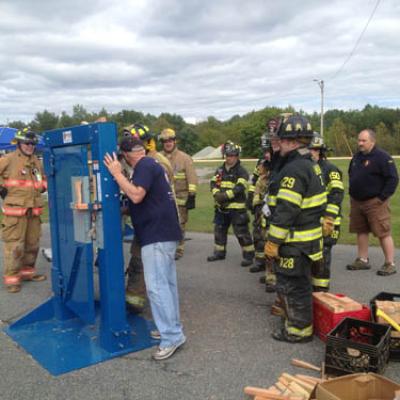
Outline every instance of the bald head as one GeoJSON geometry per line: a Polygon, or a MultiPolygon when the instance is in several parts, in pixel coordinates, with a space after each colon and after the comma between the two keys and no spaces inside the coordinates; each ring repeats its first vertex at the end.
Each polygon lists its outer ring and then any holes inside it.
{"type": "Polygon", "coordinates": [[[361,131],[358,136],[358,145],[359,151],[360,151],[365,154],[369,153],[373,148],[375,146],[376,140],[376,134],[373,130],[369,129],[364,129],[366,130],[361,131]]]}

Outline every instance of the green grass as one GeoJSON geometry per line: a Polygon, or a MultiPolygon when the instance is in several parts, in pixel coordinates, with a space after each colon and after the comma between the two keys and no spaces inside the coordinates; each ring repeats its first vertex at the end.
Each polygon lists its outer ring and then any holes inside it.
{"type": "MultiPolygon", "coordinates": [[[[213,222],[214,204],[212,196],[209,190],[209,182],[204,182],[199,184],[195,210],[190,211],[189,220],[187,227],[187,231],[206,232],[213,232],[213,222]]],[[[344,178],[345,193],[345,197],[342,204],[342,220],[341,237],[338,243],[345,244],[356,244],[356,235],[349,233],[349,207],[348,180],[347,169],[349,164],[349,160],[330,160],[342,170],[344,178]]],[[[400,191],[397,190],[390,201],[392,216],[392,234],[396,247],[400,247],[400,191]]],[[[207,173],[202,178],[202,180],[210,178],[215,170],[222,162],[222,159],[217,162],[210,161],[203,163],[195,162],[196,169],[206,169],[207,173]]],[[[255,165],[255,161],[245,161],[241,163],[251,174],[255,165]]],[[[371,239],[370,244],[375,246],[379,244],[378,240],[371,235],[371,239]]],[[[400,171],[400,160],[396,159],[397,170],[400,171]]]]}

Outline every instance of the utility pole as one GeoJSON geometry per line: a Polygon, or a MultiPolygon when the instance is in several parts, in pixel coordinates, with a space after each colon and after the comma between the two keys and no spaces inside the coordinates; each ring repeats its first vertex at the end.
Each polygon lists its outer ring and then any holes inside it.
{"type": "Polygon", "coordinates": [[[320,133],[323,138],[324,119],[324,81],[320,79],[314,79],[313,81],[317,82],[320,88],[321,94],[321,105],[320,124],[320,133]]]}

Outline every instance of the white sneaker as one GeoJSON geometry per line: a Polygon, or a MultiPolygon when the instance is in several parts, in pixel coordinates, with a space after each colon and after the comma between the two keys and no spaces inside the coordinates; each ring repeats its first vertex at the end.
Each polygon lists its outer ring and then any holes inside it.
{"type": "Polygon", "coordinates": [[[154,360],[159,361],[167,359],[173,355],[186,341],[186,339],[184,339],[180,344],[167,347],[163,348],[159,347],[157,349],[153,354],[152,356],[154,360]]]}

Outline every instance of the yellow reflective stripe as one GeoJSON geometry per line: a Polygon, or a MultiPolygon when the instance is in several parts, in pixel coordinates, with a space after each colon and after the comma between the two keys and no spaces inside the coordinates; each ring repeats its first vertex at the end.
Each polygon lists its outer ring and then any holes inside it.
{"type": "Polygon", "coordinates": [[[287,229],[281,228],[275,225],[271,224],[269,230],[269,235],[279,239],[285,239],[289,231],[289,229],[287,229]]]}
{"type": "Polygon", "coordinates": [[[322,259],[323,257],[323,252],[322,251],[312,254],[306,255],[313,261],[318,261],[322,259]]]}
{"type": "Polygon", "coordinates": [[[225,193],[228,197],[230,199],[234,198],[235,195],[233,191],[231,190],[227,190],[225,193]]]}
{"type": "Polygon", "coordinates": [[[333,204],[329,203],[331,204],[328,204],[326,208],[326,212],[328,212],[336,215],[339,214],[340,209],[337,205],[333,204]]]}
{"type": "Polygon", "coordinates": [[[254,252],[255,250],[254,245],[250,245],[246,246],[243,246],[242,249],[243,251],[250,252],[254,252]]]}
{"type": "Polygon", "coordinates": [[[301,209],[316,207],[325,204],[327,200],[327,194],[328,193],[324,192],[322,193],[311,197],[305,198],[304,198],[301,204],[301,209]]]}
{"type": "Polygon", "coordinates": [[[213,196],[214,194],[220,191],[218,188],[213,188],[212,191],[213,196]]]}
{"type": "Polygon", "coordinates": [[[260,194],[255,194],[253,200],[253,204],[258,204],[256,203],[261,202],[261,199],[260,194]]]}
{"type": "Polygon", "coordinates": [[[255,190],[255,186],[251,184],[250,184],[248,188],[248,192],[254,192],[255,190]]]}
{"type": "Polygon", "coordinates": [[[224,208],[231,209],[245,209],[246,207],[245,208],[245,203],[230,203],[224,208]]]}
{"type": "Polygon", "coordinates": [[[235,187],[235,183],[230,181],[222,181],[221,184],[221,188],[228,188],[233,189],[235,187]]]}
{"type": "Polygon", "coordinates": [[[327,288],[329,287],[330,279],[321,279],[313,277],[312,278],[312,285],[315,286],[320,287],[327,288]]]}
{"type": "Polygon", "coordinates": [[[285,323],[285,328],[288,334],[294,335],[296,336],[305,337],[312,336],[313,332],[313,327],[314,326],[310,325],[304,328],[300,329],[289,325],[288,320],[286,320],[285,323]]]}
{"type": "Polygon", "coordinates": [[[248,181],[246,179],[242,178],[238,178],[237,183],[237,184],[241,184],[247,188],[248,186],[248,181]]]}
{"type": "Polygon", "coordinates": [[[331,180],[327,186],[328,193],[329,192],[334,188],[344,190],[344,186],[342,181],[336,180],[331,180]]]}
{"type": "Polygon", "coordinates": [[[174,177],[177,180],[181,180],[186,179],[186,173],[184,172],[179,172],[175,174],[174,177]]]}
{"type": "Polygon", "coordinates": [[[215,245],[214,247],[216,251],[225,251],[225,246],[216,244],[215,245]]]}
{"type": "Polygon", "coordinates": [[[191,192],[195,193],[197,190],[197,186],[194,184],[189,184],[188,187],[189,192],[191,192]]]}
{"type": "Polygon", "coordinates": [[[334,225],[340,225],[341,223],[341,217],[339,216],[337,217],[336,218],[334,222],[334,225]]]}
{"type": "Polygon", "coordinates": [[[176,203],[181,206],[185,206],[186,204],[186,200],[184,199],[176,199],[176,203]]]}
{"type": "Polygon", "coordinates": [[[270,206],[276,206],[277,202],[277,196],[272,195],[268,195],[268,199],[267,204],[270,206]]]}
{"type": "Polygon", "coordinates": [[[289,242],[304,242],[316,240],[321,239],[322,235],[322,227],[318,227],[313,229],[300,231],[291,231],[289,236],[287,237],[286,241],[289,242]]]}
{"type": "Polygon", "coordinates": [[[265,257],[265,256],[264,252],[256,252],[255,255],[256,258],[260,259],[264,259],[265,257]]]}
{"type": "Polygon", "coordinates": [[[296,205],[301,206],[302,201],[302,197],[299,193],[292,191],[288,189],[280,189],[277,196],[277,199],[280,199],[288,201],[296,205]]]}

